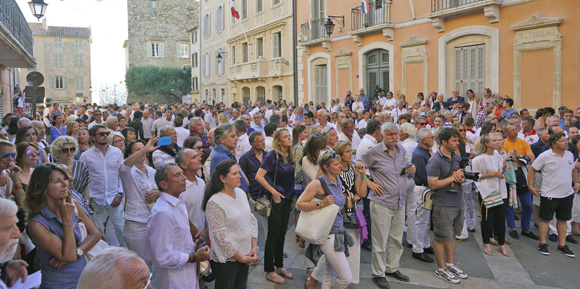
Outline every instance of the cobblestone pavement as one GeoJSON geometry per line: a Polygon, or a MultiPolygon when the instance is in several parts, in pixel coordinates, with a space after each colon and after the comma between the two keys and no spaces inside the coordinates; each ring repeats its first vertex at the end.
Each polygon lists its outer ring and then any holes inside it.
{"type": "MultiPolygon", "coordinates": [[[[470,233],[469,239],[457,243],[455,258],[455,263],[469,275],[469,279],[461,280],[461,284],[450,284],[434,276],[435,264],[422,262],[411,257],[411,249],[405,247],[400,264],[400,271],[410,277],[410,282],[406,283],[387,277],[392,289],[433,288],[532,288],[544,289],[553,288],[580,288],[580,275],[578,271],[580,258],[569,258],[559,253],[556,249],[557,244],[548,240],[550,256],[541,255],[537,250],[538,241],[523,237],[506,246],[511,253],[512,257],[505,257],[493,246],[493,256],[484,255],[481,246],[481,235],[478,228],[476,233],[470,233]]],[[[306,277],[303,249],[300,249],[294,240],[294,227],[288,230],[286,238],[285,251],[288,255],[284,264],[295,277],[284,285],[277,285],[266,280],[262,262],[255,266],[251,266],[248,282],[251,289],[277,288],[303,288],[306,277]]],[[[351,284],[350,288],[379,288],[372,282],[371,269],[371,255],[369,251],[361,250],[361,276],[359,284],[351,284]]],[[[568,244],[572,251],[580,255],[580,245],[568,244]]],[[[213,284],[208,284],[207,288],[214,288],[213,284]]],[[[260,252],[261,259],[264,252],[260,252]]],[[[258,245],[263,248],[263,243],[258,245]]],[[[534,227],[534,233],[538,233],[534,227]]]]}

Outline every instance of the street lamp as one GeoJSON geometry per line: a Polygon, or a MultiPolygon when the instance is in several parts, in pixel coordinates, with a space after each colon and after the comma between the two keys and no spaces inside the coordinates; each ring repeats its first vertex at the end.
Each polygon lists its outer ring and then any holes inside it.
{"type": "Polygon", "coordinates": [[[325,30],[329,38],[333,32],[335,25],[332,20],[333,19],[337,21],[340,26],[341,24],[343,28],[344,26],[344,16],[328,16],[327,20],[324,24],[325,30]]]}
{"type": "Polygon", "coordinates": [[[32,14],[39,20],[44,16],[47,8],[48,4],[43,1],[45,0],[30,0],[32,1],[27,3],[29,4],[32,14]]]}
{"type": "Polygon", "coordinates": [[[218,51],[218,53],[216,57],[216,59],[219,65],[220,64],[221,64],[223,58],[222,54],[227,54],[227,52],[223,51],[218,51]]]}
{"type": "Polygon", "coordinates": [[[183,74],[187,74],[187,72],[188,70],[186,66],[184,66],[182,70],[183,74]]]}

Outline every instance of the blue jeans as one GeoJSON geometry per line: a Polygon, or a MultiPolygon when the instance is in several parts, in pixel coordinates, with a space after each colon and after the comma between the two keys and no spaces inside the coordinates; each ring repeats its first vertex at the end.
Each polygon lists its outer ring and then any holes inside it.
{"type": "MultiPolygon", "coordinates": [[[[530,224],[532,213],[532,199],[531,192],[527,191],[529,192],[523,193],[518,193],[517,195],[521,204],[522,209],[521,214],[521,230],[526,232],[530,230],[530,224]]],[[[506,219],[507,225],[510,230],[515,229],[514,212],[514,208],[508,205],[507,208],[506,219]]]]}

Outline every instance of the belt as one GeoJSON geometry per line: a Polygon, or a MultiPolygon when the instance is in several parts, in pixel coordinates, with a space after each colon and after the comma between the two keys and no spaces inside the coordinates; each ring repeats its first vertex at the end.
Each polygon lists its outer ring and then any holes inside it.
{"type": "Polygon", "coordinates": [[[423,186],[428,187],[428,184],[419,184],[415,183],[417,187],[418,186],[423,186]]]}

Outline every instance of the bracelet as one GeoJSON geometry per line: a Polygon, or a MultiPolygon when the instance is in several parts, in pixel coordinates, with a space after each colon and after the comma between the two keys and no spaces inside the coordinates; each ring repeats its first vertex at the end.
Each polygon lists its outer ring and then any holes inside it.
{"type": "Polygon", "coordinates": [[[367,179],[368,179],[368,176],[366,175],[361,175],[361,179],[364,179],[362,180],[367,179]]]}
{"type": "Polygon", "coordinates": [[[576,186],[580,185],[580,183],[574,183],[574,186],[576,186]]]}
{"type": "Polygon", "coordinates": [[[195,263],[197,258],[195,252],[190,254],[193,255],[192,260],[188,263],[195,263]]]}
{"type": "Polygon", "coordinates": [[[22,189],[22,183],[20,182],[21,183],[16,184],[18,183],[14,183],[13,186],[15,190],[19,190],[22,189]]]}

